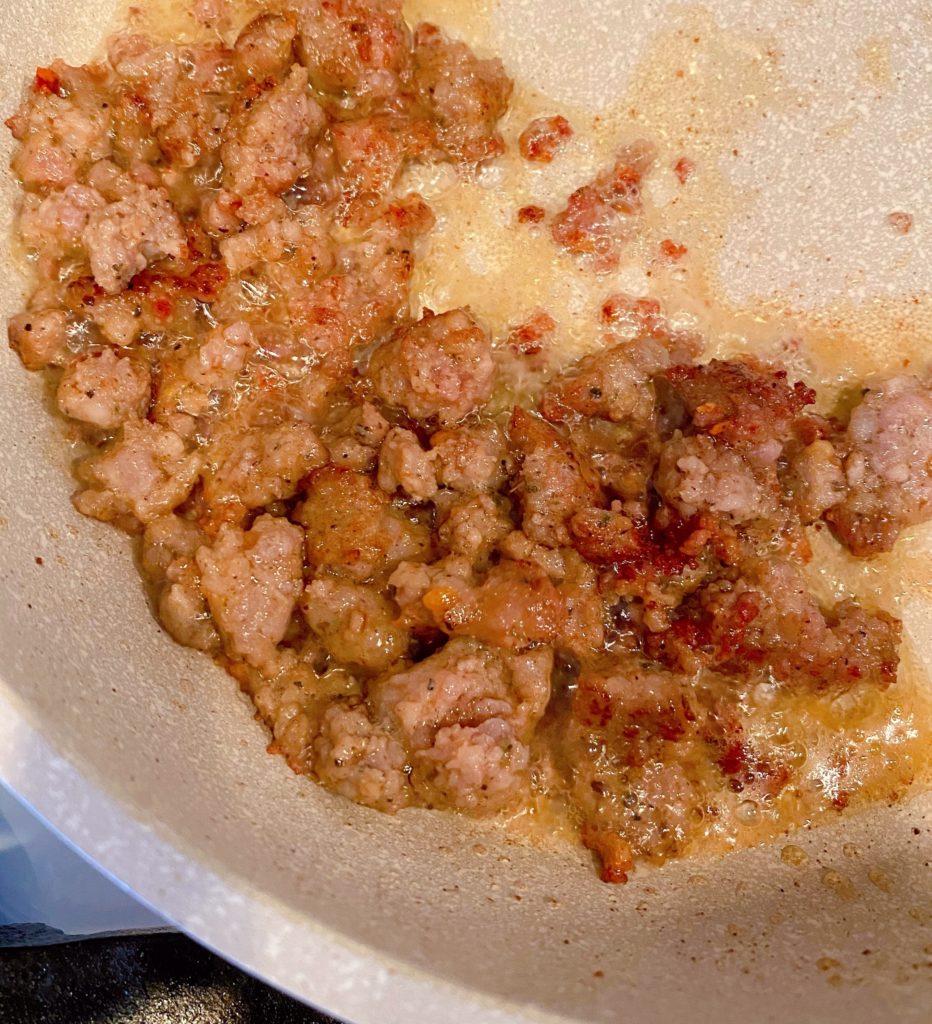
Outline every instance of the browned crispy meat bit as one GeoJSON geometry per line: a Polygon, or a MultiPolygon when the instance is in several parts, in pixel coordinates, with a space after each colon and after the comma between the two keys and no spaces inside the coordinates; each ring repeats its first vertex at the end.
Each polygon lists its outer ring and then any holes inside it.
{"type": "Polygon", "coordinates": [[[620,150],[612,167],[604,171],[590,184],[583,186],[569,196],[565,209],[556,215],[551,226],[552,237],[557,244],[573,255],[582,257],[597,274],[614,270],[620,262],[621,248],[629,233],[629,219],[639,213],[642,207],[642,182],[655,161],[655,150],[652,144],[643,140],[638,140],[620,150]]]}
{"type": "Polygon", "coordinates": [[[601,492],[591,472],[574,449],[570,441],[554,427],[521,409],[515,409],[510,423],[510,438],[522,457],[518,487],[522,510],[524,532],[533,540],[553,548],[571,543],[567,521],[577,511],[597,503],[601,492]]]}
{"type": "Polygon", "coordinates": [[[556,116],[538,118],[531,122],[519,138],[519,149],[524,159],[530,162],[551,163],[558,152],[574,134],[572,127],[566,118],[556,114],[556,116]]]}

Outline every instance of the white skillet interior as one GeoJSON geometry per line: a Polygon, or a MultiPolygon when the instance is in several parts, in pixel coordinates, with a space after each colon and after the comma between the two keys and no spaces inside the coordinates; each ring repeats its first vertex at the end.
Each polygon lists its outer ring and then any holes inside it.
{"type": "MultiPolygon", "coordinates": [[[[508,842],[498,829],[416,812],[389,819],[335,799],[264,754],[266,738],[230,679],[204,659],[176,647],[154,624],[137,579],[129,545],[113,531],[73,514],[60,429],[48,415],[40,382],[24,374],[12,352],[0,349],[0,586],[0,777],[92,858],[191,934],[295,994],[360,1022],[534,1020],[539,1013],[588,1021],[684,1019],[731,1021],[928,1019],[932,996],[921,968],[932,940],[929,798],[793,838],[811,857],[802,869],[781,861],[779,844],[709,864],[686,863],[640,873],[623,889],[600,885],[587,858],[573,850],[538,851],[508,842]]],[[[633,47],[662,13],[663,3],[508,0],[500,17],[513,28],[506,56],[533,73],[533,48],[549,48],[551,62],[568,54],[587,75],[597,59],[590,44],[603,29],[611,57],[597,81],[613,89],[633,47]],[[631,29],[641,12],[653,19],[641,32],[631,29]],[[577,25],[576,36],[552,28],[577,25]]],[[[111,0],[7,0],[0,10],[0,102],[8,113],[35,66],[61,54],[77,62],[96,45],[113,10],[111,0]]],[[[763,217],[740,244],[767,249],[783,223],[809,215],[777,168],[770,171],[786,215],[763,217]]],[[[898,5],[838,4],[847,24],[868,32],[857,11],[897,21],[898,5]]],[[[5,316],[21,301],[21,277],[6,260],[0,312],[5,316]]],[[[768,7],[770,22],[801,6],[789,0],[768,7]]],[[[826,21],[820,52],[832,53],[838,35],[826,21]]],[[[2,208],[8,217],[15,191],[11,180],[3,179],[2,208]]],[[[859,146],[890,144],[880,124],[859,146]]],[[[859,188],[856,175],[845,183],[844,202],[859,188]]],[[[806,267],[778,271],[811,279],[806,267]]]]}

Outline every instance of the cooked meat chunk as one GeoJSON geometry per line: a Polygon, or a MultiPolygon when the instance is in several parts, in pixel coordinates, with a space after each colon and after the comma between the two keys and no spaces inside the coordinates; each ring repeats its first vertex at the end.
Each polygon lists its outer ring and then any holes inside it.
{"type": "Polygon", "coordinates": [[[35,195],[27,196],[20,212],[19,226],[22,242],[30,252],[35,253],[43,270],[52,275],[58,271],[63,257],[83,255],[83,235],[93,213],[106,208],[106,201],[97,189],[75,183],[60,191],[55,191],[41,199],[35,195]]]}
{"type": "Polygon", "coordinates": [[[93,307],[85,314],[79,313],[73,317],[71,334],[74,339],[82,338],[88,333],[93,334],[95,329],[100,332],[101,339],[108,344],[123,349],[131,349],[145,329],[152,325],[152,317],[147,315],[138,299],[137,300],[130,291],[111,296],[103,295],[94,298],[93,307]]]}
{"type": "Polygon", "coordinates": [[[553,423],[581,421],[583,429],[596,430],[600,419],[623,425],[631,433],[654,429],[653,419],[656,399],[652,377],[671,366],[674,359],[691,359],[698,354],[699,347],[690,336],[658,333],[644,334],[631,341],[605,348],[586,356],[553,378],[544,389],[540,403],[541,414],[553,423]]]}
{"type": "Polygon", "coordinates": [[[439,431],[431,436],[433,463],[438,483],[442,486],[464,494],[498,490],[511,473],[512,463],[502,432],[494,423],[486,422],[477,425],[439,431]]]}
{"type": "Polygon", "coordinates": [[[600,419],[574,418],[568,426],[568,436],[579,457],[592,473],[594,479],[606,492],[622,500],[626,513],[643,518],[646,514],[650,479],[659,457],[660,439],[651,423],[642,426],[634,422],[618,423],[600,419]]]}
{"type": "MultiPolygon", "coordinates": [[[[600,880],[606,883],[621,884],[628,882],[628,875],[635,866],[635,852],[630,842],[623,838],[618,830],[606,827],[601,827],[591,821],[585,821],[581,827],[580,836],[583,845],[594,852],[600,860],[600,880]]],[[[595,780],[601,786],[605,786],[600,780],[595,780]]]]}
{"type": "Polygon", "coordinates": [[[385,492],[391,494],[402,488],[414,501],[428,501],[437,491],[436,476],[430,455],[421,448],[416,436],[410,431],[400,428],[392,428],[384,440],[379,458],[378,483],[385,492]]]}
{"type": "Polygon", "coordinates": [[[39,69],[34,83],[19,109],[6,123],[19,145],[13,156],[11,166],[26,188],[41,192],[64,188],[76,182],[80,174],[96,161],[104,159],[110,153],[109,114],[103,95],[104,77],[99,66],[92,65],[86,68],[74,68],[56,60],[49,68],[39,69]]]}
{"type": "Polygon", "coordinates": [[[150,520],[144,534],[141,560],[143,569],[157,587],[157,610],[160,621],[173,638],[183,645],[212,653],[219,645],[219,638],[201,589],[199,571],[194,557],[197,551],[208,539],[197,525],[175,515],[169,515],[150,520]]]}
{"type": "Polygon", "coordinates": [[[372,689],[372,698],[377,709],[396,723],[407,743],[415,750],[429,746],[439,725],[473,714],[511,714],[515,708],[510,700],[502,662],[493,653],[471,641],[452,641],[441,651],[416,666],[391,675],[375,684],[372,689]]]}
{"type": "Polygon", "coordinates": [[[659,862],[685,849],[701,826],[701,816],[688,813],[699,797],[693,775],[704,758],[710,771],[715,753],[697,742],[707,714],[702,704],[703,693],[693,682],[631,653],[617,652],[603,657],[580,675],[563,741],[563,753],[573,767],[573,791],[584,819],[583,842],[597,853],[602,863],[602,879],[613,882],[624,881],[636,855],[659,862]],[[680,761],[675,754],[680,748],[691,751],[680,761]]]}
{"type": "Polygon", "coordinates": [[[678,435],[664,446],[654,482],[659,494],[686,519],[704,511],[727,517],[734,522],[740,523],[774,516],[781,500],[775,476],[770,479],[762,472],[755,473],[748,461],[739,453],[703,435],[685,438],[678,435]]]}
{"type": "Polygon", "coordinates": [[[516,219],[519,224],[539,225],[545,220],[547,213],[543,207],[535,204],[529,204],[519,208],[516,219]]]}
{"type": "Polygon", "coordinates": [[[113,430],[129,419],[137,419],[144,416],[149,406],[151,389],[150,372],[145,364],[129,355],[122,355],[117,350],[108,347],[90,349],[72,359],[66,367],[57,391],[58,406],[65,415],[102,430],[113,430]]]}
{"type": "Polygon", "coordinates": [[[606,636],[605,627],[606,613],[602,596],[599,591],[598,578],[594,568],[573,552],[565,551],[562,558],[563,570],[557,590],[566,612],[565,622],[557,647],[570,652],[578,659],[587,659],[604,646],[606,636]]]}
{"type": "Polygon", "coordinates": [[[118,76],[111,105],[114,125],[114,154],[124,165],[137,167],[163,157],[177,169],[209,165],[216,153],[227,116],[234,84],[229,50],[224,45],[207,43],[187,46],[163,43],[138,34],[125,34],[112,39],[108,49],[109,59],[118,76]]]}
{"type": "Polygon", "coordinates": [[[293,422],[270,426],[255,426],[244,429],[234,422],[221,426],[205,449],[206,464],[204,476],[204,498],[210,505],[252,509],[293,497],[297,492],[303,477],[327,462],[327,455],[312,427],[305,422],[293,422]]]}
{"type": "Polygon", "coordinates": [[[380,447],[390,429],[388,421],[381,415],[373,404],[365,402],[359,406],[355,406],[323,432],[323,438],[330,452],[331,461],[334,465],[364,473],[374,468],[380,447]]]}
{"type": "Polygon", "coordinates": [[[467,557],[479,563],[491,552],[495,545],[512,531],[513,524],[503,501],[485,493],[471,497],[464,497],[454,500],[444,509],[438,531],[438,539],[450,553],[467,557]]]}
{"type": "Polygon", "coordinates": [[[456,625],[453,631],[474,636],[486,642],[505,649],[522,650],[554,642],[561,635],[566,619],[566,609],[557,589],[547,575],[531,563],[502,561],[492,569],[475,594],[476,617],[470,621],[467,615],[461,625],[455,609],[451,609],[456,625]]]}
{"type": "MultiPolygon", "coordinates": [[[[807,673],[816,678],[817,686],[832,687],[837,679],[857,680],[884,688],[896,682],[902,632],[902,624],[887,613],[865,609],[851,599],[837,604],[826,616],[834,640],[829,648],[833,656],[830,662],[824,652],[813,658],[816,666],[827,665],[828,669],[821,678],[807,666],[807,673]]],[[[788,657],[790,671],[794,670],[799,659],[791,652],[788,657]]]]}
{"type": "Polygon", "coordinates": [[[621,246],[626,237],[627,227],[623,218],[641,210],[641,182],[654,163],[655,153],[652,144],[638,140],[620,151],[612,168],[601,173],[594,182],[583,186],[570,195],[565,209],[556,215],[551,226],[551,234],[557,244],[574,255],[583,257],[595,272],[604,273],[615,269],[620,261],[621,246]]]}
{"type": "Polygon", "coordinates": [[[206,601],[199,585],[199,574],[195,565],[190,565],[183,569],[174,569],[172,573],[174,580],[161,594],[157,607],[158,617],[164,627],[175,640],[185,646],[214,654],[219,646],[219,636],[209,612],[206,601]]]}
{"type": "Polygon", "coordinates": [[[201,585],[214,620],[229,654],[259,668],[271,662],[277,646],[284,638],[303,585],[303,531],[286,520],[265,515],[259,517],[247,532],[228,524],[223,525],[213,545],[200,547],[195,556],[201,575],[201,585]]]}
{"type": "Polygon", "coordinates": [[[867,611],[847,601],[826,612],[819,608],[799,575],[787,564],[775,561],[745,566],[744,576],[734,581],[725,578],[700,589],[682,604],[669,632],[654,637],[649,647],[654,653],[690,672],[700,663],[739,675],[755,672],[765,665],[777,680],[787,684],[817,688],[845,689],[861,681],[884,689],[895,681],[901,625],[885,613],[867,611]]]}
{"type": "Polygon", "coordinates": [[[595,183],[602,197],[618,212],[625,215],[630,215],[638,212],[642,204],[642,186],[643,180],[653,166],[656,158],[656,147],[650,141],[639,139],[621,148],[616,155],[614,163],[611,168],[601,173],[597,178],[595,183]]]}
{"type": "Polygon", "coordinates": [[[234,58],[238,66],[246,76],[262,81],[269,77],[277,78],[283,76],[294,64],[294,44],[297,34],[296,19],[292,16],[268,13],[263,13],[254,18],[240,32],[234,45],[234,58]]]}
{"type": "Polygon", "coordinates": [[[430,549],[429,531],[424,526],[408,518],[367,476],[329,465],[312,473],[306,499],[297,511],[297,519],[305,526],[307,534],[307,554],[310,564],[361,581],[393,570],[401,561],[425,559],[430,549]]]}
{"type": "Polygon", "coordinates": [[[26,370],[39,370],[51,366],[61,365],[68,356],[68,325],[67,316],[63,311],[54,309],[40,312],[23,312],[10,319],[8,328],[10,345],[18,354],[26,370]]]}
{"type": "Polygon", "coordinates": [[[395,183],[407,157],[416,155],[424,151],[430,140],[422,123],[403,118],[383,115],[336,123],[331,129],[334,152],[345,185],[352,193],[386,193],[395,183]]]}
{"type": "Polygon", "coordinates": [[[636,859],[661,864],[671,858],[685,853],[701,829],[701,820],[697,814],[691,814],[689,809],[701,805],[702,789],[687,773],[684,766],[677,760],[657,761],[635,771],[609,757],[594,769],[584,762],[576,778],[573,792],[580,806],[586,808],[581,834],[583,844],[597,854],[601,862],[601,879],[606,882],[624,882],[636,859]]]}
{"type": "Polygon", "coordinates": [[[773,368],[752,360],[730,361],[714,360],[702,366],[674,366],[662,374],[685,409],[686,424],[697,433],[709,434],[717,440],[741,448],[754,466],[775,465],[795,421],[814,400],[815,393],[802,383],[788,384],[786,371],[773,368]]]}
{"type": "Polygon", "coordinates": [[[426,23],[418,26],[415,36],[414,65],[414,81],[418,96],[436,123],[437,140],[441,148],[455,160],[470,163],[477,163],[499,155],[505,148],[496,124],[507,108],[514,85],[498,59],[479,60],[463,43],[447,41],[437,27],[426,23]]]}
{"type": "Polygon", "coordinates": [[[817,439],[805,447],[793,458],[788,478],[788,484],[802,520],[808,523],[818,520],[827,510],[840,503],[847,493],[847,484],[841,460],[832,443],[825,439],[817,439]]]}
{"type": "Polygon", "coordinates": [[[196,418],[209,416],[224,408],[236,385],[259,346],[251,328],[244,322],[236,321],[228,326],[216,328],[202,338],[187,345],[178,344],[172,353],[163,357],[154,390],[153,417],[158,422],[171,427],[186,437],[194,432],[196,418]]]}
{"type": "Polygon", "coordinates": [[[197,524],[177,515],[166,515],[152,520],[147,524],[143,537],[141,556],[141,564],[144,572],[155,582],[163,582],[173,562],[180,560],[187,561],[192,559],[198,549],[205,543],[207,538],[197,524]]]}
{"type": "Polygon", "coordinates": [[[584,558],[595,564],[608,564],[625,562],[639,554],[643,543],[640,531],[636,527],[636,521],[617,509],[583,508],[572,515],[568,523],[573,545],[584,558]]]}
{"type": "MultiPolygon", "coordinates": [[[[354,693],[355,681],[345,674],[340,681],[344,685],[330,686],[327,679],[318,677],[312,664],[319,664],[319,653],[313,640],[296,647],[290,644],[279,646],[271,662],[259,669],[245,662],[224,657],[222,663],[250,696],[260,716],[273,736],[268,752],[280,754],[295,773],[313,773],[313,743],[320,730],[323,713],[333,696],[354,693]]],[[[296,632],[300,628],[294,619],[289,633],[296,632]]]]}
{"type": "Polygon", "coordinates": [[[310,148],[327,123],[324,113],[308,92],[308,72],[296,64],[282,83],[255,97],[247,96],[224,129],[224,141],[221,148],[224,167],[224,185],[232,192],[244,196],[263,188],[274,194],[285,192],[310,166],[310,148]]]}
{"type": "Polygon", "coordinates": [[[663,371],[656,380],[660,397],[659,423],[662,436],[673,435],[663,444],[652,483],[659,495],[684,519],[707,514],[718,517],[718,527],[739,526],[761,546],[778,537],[783,545],[801,544],[802,483],[793,483],[791,464],[798,453],[802,436],[817,436],[826,424],[802,413],[814,400],[814,392],[800,382],[789,386],[786,372],[751,360],[727,362],[717,360],[703,366],[677,365],[663,371]],[[795,509],[789,508],[795,491],[795,509]]]}
{"type": "Polygon", "coordinates": [[[532,121],[519,137],[519,149],[524,159],[531,162],[544,163],[551,163],[559,150],[573,135],[572,127],[565,117],[559,116],[541,117],[532,121]]]}
{"type": "Polygon", "coordinates": [[[392,723],[411,754],[413,785],[429,799],[443,799],[461,810],[490,812],[517,799],[527,784],[526,772],[529,756],[525,739],[546,705],[550,689],[551,656],[545,650],[509,660],[472,640],[451,640],[443,650],[410,669],[380,679],[372,688],[372,699],[379,714],[392,723]]]}
{"type": "Polygon", "coordinates": [[[434,793],[457,809],[477,813],[491,813],[514,801],[515,797],[526,784],[525,777],[530,759],[528,747],[516,740],[512,726],[502,718],[489,718],[476,725],[455,724],[438,729],[431,747],[415,755],[415,784],[430,799],[434,793]]]}
{"type": "Polygon", "coordinates": [[[373,354],[369,368],[369,375],[377,395],[387,404],[404,409],[413,418],[420,420],[435,418],[442,424],[456,423],[488,401],[492,394],[493,368],[490,338],[466,310],[455,310],[439,315],[427,314],[418,323],[402,331],[373,354]]]}
{"type": "Polygon", "coordinates": [[[623,333],[632,337],[664,337],[670,332],[662,312],[662,305],[660,301],[650,297],[633,295],[623,292],[618,292],[611,295],[603,302],[600,313],[601,322],[615,333],[623,333]]]}
{"type": "Polygon", "coordinates": [[[541,410],[546,419],[557,424],[577,415],[603,418],[615,422],[645,422],[653,408],[653,395],[648,376],[637,363],[635,354],[630,345],[621,345],[587,356],[548,385],[541,400],[541,410]]]}
{"type": "Polygon", "coordinates": [[[475,574],[469,560],[454,554],[428,564],[423,562],[401,562],[387,580],[395,601],[402,610],[405,621],[413,625],[431,625],[435,630],[433,614],[423,605],[423,598],[432,588],[442,593],[449,591],[456,592],[475,583],[475,574]]]}
{"type": "Polygon", "coordinates": [[[186,252],[185,237],[179,219],[165,190],[129,183],[122,198],[92,213],[82,235],[95,281],[108,293],[115,294],[125,288],[132,278],[153,262],[167,256],[179,258],[186,252]]]}
{"type": "Polygon", "coordinates": [[[73,498],[75,506],[82,513],[104,521],[122,520],[128,515],[143,523],[174,510],[188,497],[201,469],[201,456],[196,451],[188,451],[182,439],[170,430],[145,420],[127,420],[120,436],[100,454],[91,456],[80,464],[76,475],[83,486],[73,498]]]}
{"type": "Polygon", "coordinates": [[[374,673],[386,670],[405,654],[408,644],[407,632],[398,624],[399,610],[374,587],[328,576],[321,576],[308,586],[301,602],[301,609],[309,626],[333,658],[356,669],[374,673]]]}
{"type": "Polygon", "coordinates": [[[437,626],[452,635],[470,636],[494,646],[511,650],[524,650],[530,647],[554,642],[561,634],[566,620],[566,610],[558,592],[551,580],[535,564],[510,561],[504,561],[491,569],[481,586],[471,586],[465,581],[445,581],[431,587],[420,599],[437,626]]]}
{"type": "Polygon", "coordinates": [[[410,66],[411,35],[402,17],[400,0],[289,0],[288,6],[295,11],[299,20],[299,51],[302,62],[308,68],[313,86],[323,92],[346,96],[356,103],[390,99],[399,91],[402,78],[410,66]]]}
{"type": "Polygon", "coordinates": [[[543,714],[550,696],[550,654],[543,650],[515,657],[505,656],[474,640],[454,638],[442,650],[413,667],[388,676],[372,684],[372,699],[376,708],[394,722],[411,750],[420,750],[430,745],[435,731],[440,726],[492,717],[510,718],[519,733],[523,733],[543,714]]]}
{"type": "Polygon", "coordinates": [[[372,722],[363,703],[357,699],[351,698],[335,702],[324,712],[319,735],[313,743],[314,769],[321,781],[336,792],[358,803],[387,812],[394,812],[406,806],[410,799],[410,785],[407,772],[407,759],[404,748],[386,729],[372,722]]]}
{"type": "Polygon", "coordinates": [[[825,514],[837,537],[859,556],[890,550],[901,530],[932,517],[932,386],[915,376],[903,375],[890,378],[867,390],[863,399],[852,413],[841,447],[844,457],[844,474],[848,494],[825,514]]]}
{"type": "Polygon", "coordinates": [[[554,242],[575,256],[580,256],[588,260],[593,270],[598,273],[606,273],[616,269],[620,262],[620,247],[622,239],[622,226],[616,212],[594,186],[583,186],[569,196],[565,209],[556,215],[551,226],[551,234],[554,242]]]}
{"type": "Polygon", "coordinates": [[[581,675],[573,698],[573,724],[581,729],[596,731],[612,742],[614,756],[621,757],[630,765],[641,765],[661,754],[660,745],[682,739],[695,723],[698,709],[695,692],[685,678],[633,655],[611,657],[606,664],[593,666],[581,675]]]}
{"type": "Polygon", "coordinates": [[[513,443],[522,456],[518,490],[522,507],[524,532],[533,540],[551,547],[568,546],[571,541],[566,522],[577,510],[599,504],[600,498],[599,488],[592,480],[569,441],[552,426],[520,409],[515,409],[512,417],[510,435],[513,443]]]}
{"type": "Polygon", "coordinates": [[[379,340],[409,317],[409,289],[414,262],[411,250],[417,237],[431,226],[432,213],[420,197],[408,196],[389,205],[374,222],[367,222],[365,236],[359,245],[340,247],[340,267],[312,287],[308,287],[307,274],[317,272],[326,265],[319,256],[334,256],[327,248],[320,255],[313,247],[309,254],[310,268],[299,258],[285,265],[298,271],[297,278],[284,277],[282,266],[276,267],[276,289],[285,286],[288,315],[300,338],[314,351],[330,375],[341,375],[352,367],[352,349],[379,340]]]}
{"type": "Polygon", "coordinates": [[[253,331],[246,323],[236,322],[226,327],[213,329],[184,359],[180,380],[181,385],[185,388],[180,408],[195,414],[205,412],[219,395],[231,389],[243,371],[249,358],[258,347],[253,331]]]}
{"type": "Polygon", "coordinates": [[[303,246],[306,240],[304,227],[285,209],[283,216],[225,237],[218,244],[226,267],[233,277],[259,265],[273,263],[288,254],[295,252],[303,246]]]}
{"type": "Polygon", "coordinates": [[[558,325],[555,319],[544,310],[538,310],[533,313],[523,322],[512,328],[508,336],[508,344],[516,352],[526,356],[536,356],[542,352],[546,342],[550,341],[557,330],[558,325]]]}

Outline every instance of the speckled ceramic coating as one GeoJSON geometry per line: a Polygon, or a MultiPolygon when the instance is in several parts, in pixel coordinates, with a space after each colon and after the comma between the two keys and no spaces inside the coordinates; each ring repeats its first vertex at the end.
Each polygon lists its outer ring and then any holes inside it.
{"type": "MultiPolygon", "coordinates": [[[[292,775],[281,760],[264,755],[266,738],[228,676],[170,641],[151,619],[126,544],[115,532],[72,513],[60,428],[47,414],[40,385],[0,346],[0,601],[0,777],[89,857],[190,934],[276,985],[360,1024],[572,1021],[823,1022],[927,1021],[932,1010],[928,966],[932,929],[929,871],[932,802],[928,797],[790,839],[801,852],[781,859],[781,844],[710,863],[680,863],[658,872],[641,871],[623,889],[602,886],[585,855],[569,847],[542,852],[508,842],[498,828],[415,812],[390,819],[344,802],[292,775]]],[[[912,259],[900,265],[884,255],[890,240],[859,217],[869,208],[929,208],[930,57],[919,3],[769,3],[714,3],[722,18],[779,35],[787,68],[827,84],[807,107],[761,126],[755,153],[732,172],[760,186],[759,198],[733,226],[725,252],[736,296],[799,289],[799,299],[853,287],[851,274],[881,292],[926,285],[929,260],[919,258],[932,233],[918,218],[912,259]],[[847,61],[878,32],[893,39],[889,65],[906,83],[854,111],[847,61]],[[803,224],[838,256],[828,263],[798,245],[803,224]],[[819,143],[821,129],[851,114],[857,119],[838,144],[819,143]],[[801,186],[795,160],[804,160],[820,194],[814,198],[801,186]],[[878,162],[889,164],[889,174],[867,175],[878,162]]],[[[615,94],[669,5],[661,1],[504,0],[497,12],[506,58],[516,70],[572,100],[615,94]]],[[[0,9],[0,106],[9,112],[33,66],[58,54],[80,60],[105,29],[111,0],[5,0],[0,9]]],[[[7,261],[0,300],[4,316],[21,301],[18,274],[7,261]]],[[[8,217],[14,185],[3,179],[0,206],[8,217]]]]}

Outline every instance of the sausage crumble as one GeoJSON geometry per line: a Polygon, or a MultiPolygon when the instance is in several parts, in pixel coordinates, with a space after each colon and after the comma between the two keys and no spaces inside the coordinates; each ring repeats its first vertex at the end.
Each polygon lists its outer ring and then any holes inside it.
{"type": "MultiPolygon", "coordinates": [[[[76,509],[134,534],[158,618],[175,640],[217,658],[248,692],[290,767],[352,800],[386,812],[416,805],[490,816],[561,805],[610,882],[622,882],[636,863],[681,856],[710,831],[727,839],[752,812],[781,816],[781,801],[841,809],[855,801],[862,781],[856,738],[821,724],[841,702],[865,701],[897,685],[901,623],[879,608],[819,600],[807,585],[808,531],[821,527],[857,558],[890,551],[902,530],[932,518],[932,377],[913,371],[868,381],[844,414],[818,415],[813,390],[775,364],[704,359],[701,339],[673,328],[657,301],[615,293],[604,299],[602,347],[566,366],[542,358],[557,351],[563,326],[542,308],[520,325],[484,323],[469,308],[411,310],[412,273],[434,216],[426,200],[403,187],[410,164],[448,164],[466,176],[505,151],[500,125],[514,87],[499,59],[482,58],[432,24],[407,25],[398,0],[284,0],[224,41],[176,43],[127,32],[110,39],[105,57],[77,68],[58,60],[39,70],[7,125],[18,143],[11,167],[22,185],[17,230],[36,272],[27,307],[9,322],[9,339],[27,370],[47,372],[58,408],[88,443],[77,469],[76,509]],[[800,722],[835,772],[817,793],[804,794],[806,756],[788,738],[783,722],[800,722]],[[515,367],[537,359],[520,401],[501,397],[515,367]]],[[[656,150],[648,140],[622,140],[613,163],[570,195],[549,224],[554,245],[599,275],[614,270],[639,221],[656,150]]],[[[573,133],[557,114],[531,123],[518,142],[527,161],[551,162],[573,133]]],[[[202,21],[219,24],[224,6],[196,1],[202,21]]],[[[668,239],[659,248],[667,263],[683,259],[687,248],[668,239]]],[[[539,224],[545,209],[528,204],[517,219],[539,224]]],[[[686,157],[675,166],[681,184],[695,168],[686,157]]]]}

